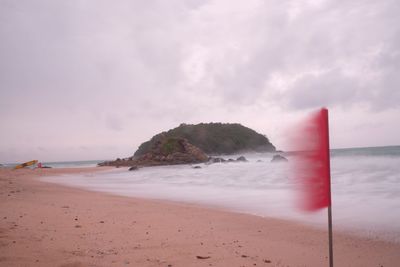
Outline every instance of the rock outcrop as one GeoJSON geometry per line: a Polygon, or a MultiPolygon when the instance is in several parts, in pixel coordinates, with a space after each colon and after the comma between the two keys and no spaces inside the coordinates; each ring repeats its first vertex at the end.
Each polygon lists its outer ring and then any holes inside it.
{"type": "Polygon", "coordinates": [[[209,157],[207,164],[219,163],[223,163],[240,162],[245,162],[249,161],[243,156],[241,156],[236,159],[236,160],[230,158],[227,160],[221,157],[209,157]]]}
{"type": "Polygon", "coordinates": [[[247,162],[247,159],[243,156],[241,156],[237,158],[236,161],[245,162],[247,162]]]}
{"type": "Polygon", "coordinates": [[[148,152],[140,156],[126,159],[118,159],[114,161],[104,162],[99,164],[99,166],[134,166],[138,167],[143,166],[174,165],[179,164],[185,164],[200,163],[208,161],[209,157],[199,148],[189,143],[186,139],[182,138],[171,138],[165,137],[161,138],[154,143],[151,148],[148,152]]]}
{"type": "Polygon", "coordinates": [[[288,162],[288,159],[280,155],[274,155],[271,161],[272,162],[288,162]]]}

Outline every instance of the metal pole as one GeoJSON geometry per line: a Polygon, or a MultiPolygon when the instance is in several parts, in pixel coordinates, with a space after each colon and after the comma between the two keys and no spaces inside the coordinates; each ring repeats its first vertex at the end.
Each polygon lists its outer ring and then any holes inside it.
{"type": "Polygon", "coordinates": [[[331,188],[331,180],[330,159],[330,154],[329,133],[329,121],[328,110],[326,109],[325,115],[326,117],[326,127],[327,153],[327,165],[328,163],[327,169],[328,173],[327,174],[329,179],[328,190],[329,197],[328,214],[328,219],[329,245],[329,267],[333,267],[333,242],[332,221],[332,209],[331,188]]]}
{"type": "Polygon", "coordinates": [[[332,224],[332,212],[331,205],[329,205],[328,208],[328,218],[329,236],[329,266],[332,267],[333,267],[333,241],[332,224]]]}

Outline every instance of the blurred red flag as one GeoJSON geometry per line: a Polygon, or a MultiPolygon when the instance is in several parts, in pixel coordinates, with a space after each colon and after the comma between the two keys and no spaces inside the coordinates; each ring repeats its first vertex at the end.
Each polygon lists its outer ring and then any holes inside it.
{"type": "Polygon", "coordinates": [[[298,150],[293,171],[293,175],[296,179],[297,183],[300,187],[300,207],[305,210],[314,211],[331,205],[330,178],[330,166],[329,143],[328,109],[323,108],[314,113],[302,123],[296,131],[296,136],[292,143],[293,147],[298,150]]]}

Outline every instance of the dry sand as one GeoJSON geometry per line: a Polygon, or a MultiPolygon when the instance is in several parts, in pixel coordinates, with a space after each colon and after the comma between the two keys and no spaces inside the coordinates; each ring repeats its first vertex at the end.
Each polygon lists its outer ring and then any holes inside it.
{"type": "MultiPolygon", "coordinates": [[[[82,172],[96,172],[95,168],[83,169],[0,170],[0,266],[165,266],[328,266],[327,251],[327,232],[292,222],[233,213],[176,203],[123,197],[71,188],[39,181],[38,176],[82,172]]],[[[381,241],[361,238],[334,232],[335,266],[400,266],[400,245],[381,241]]]]}

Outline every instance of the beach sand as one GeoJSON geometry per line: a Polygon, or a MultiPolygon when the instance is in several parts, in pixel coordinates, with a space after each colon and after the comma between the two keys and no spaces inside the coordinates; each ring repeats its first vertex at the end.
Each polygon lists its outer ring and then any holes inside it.
{"type": "MultiPolygon", "coordinates": [[[[328,266],[327,232],[293,222],[222,211],[214,209],[164,201],[130,198],[66,187],[37,180],[39,176],[83,172],[95,172],[101,168],[75,169],[0,170],[0,266],[59,266],[68,267],[77,266],[201,266],[328,266]]],[[[335,232],[334,237],[335,266],[400,266],[400,245],[382,241],[357,237],[335,232]]]]}

